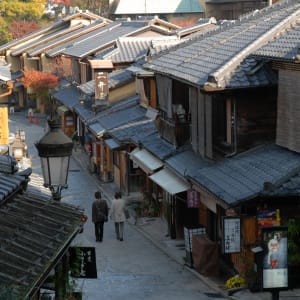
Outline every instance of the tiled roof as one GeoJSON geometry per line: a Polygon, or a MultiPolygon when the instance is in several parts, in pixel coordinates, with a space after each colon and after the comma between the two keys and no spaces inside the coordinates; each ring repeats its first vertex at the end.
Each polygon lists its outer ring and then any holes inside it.
{"type": "Polygon", "coordinates": [[[13,40],[0,46],[0,51],[6,50],[14,47],[18,45],[27,44],[27,42],[32,46],[34,45],[34,41],[31,40],[37,38],[37,41],[40,41],[44,36],[47,40],[48,35],[53,33],[62,31],[66,29],[66,28],[70,28],[70,22],[74,19],[82,18],[89,19],[95,21],[101,19],[101,20],[105,19],[101,17],[91,13],[76,13],[76,14],[68,16],[51,24],[33,32],[25,35],[19,38],[13,40]]]}
{"type": "Polygon", "coordinates": [[[10,195],[12,194],[19,189],[22,183],[26,182],[26,178],[23,176],[16,175],[14,174],[12,175],[0,173],[0,202],[10,195]]]}
{"type": "Polygon", "coordinates": [[[113,14],[119,15],[142,14],[162,14],[166,13],[170,14],[177,13],[194,13],[205,12],[198,0],[170,0],[166,1],[156,0],[147,0],[143,1],[137,0],[121,0],[117,6],[113,14]]]}
{"type": "MultiPolygon", "coordinates": [[[[123,70],[118,70],[111,73],[109,73],[109,89],[111,90],[115,88],[119,87],[129,82],[134,81],[134,77],[131,75],[133,74],[125,69],[123,70]]],[[[95,94],[95,80],[91,80],[79,86],[78,89],[80,90],[87,95],[92,96],[96,95],[95,94]]]]}
{"type": "MultiPolygon", "coordinates": [[[[109,32],[113,29],[121,25],[121,21],[116,21],[109,24],[104,27],[97,28],[97,24],[95,30],[93,30],[89,32],[83,32],[83,34],[79,36],[77,36],[73,39],[69,40],[64,43],[50,49],[46,52],[46,56],[53,57],[62,52],[66,51],[66,49],[71,48],[78,43],[79,44],[85,41],[93,38],[93,35],[97,40],[99,36],[99,35],[109,32]]],[[[93,25],[93,24],[89,25],[92,29],[93,25]]]]}
{"type": "Polygon", "coordinates": [[[148,22],[142,21],[136,22],[132,21],[128,22],[121,22],[117,21],[110,24],[104,28],[98,31],[93,31],[92,33],[82,36],[76,40],[62,51],[61,52],[62,54],[81,58],[105,48],[112,44],[114,44],[116,39],[122,36],[130,35],[144,27],[148,25],[148,22]]]}
{"type": "Polygon", "coordinates": [[[165,160],[166,165],[170,166],[173,169],[178,173],[184,177],[193,172],[201,168],[203,168],[213,164],[211,161],[206,160],[202,159],[199,155],[195,154],[193,150],[185,150],[183,151],[173,155],[165,160]]]}
{"type": "Polygon", "coordinates": [[[146,113],[142,110],[137,109],[137,105],[139,98],[138,96],[134,96],[123,100],[108,107],[97,113],[94,117],[89,119],[87,126],[95,135],[106,132],[106,131],[119,126],[125,123],[135,119],[139,118],[146,113]],[[125,111],[129,114],[126,118],[126,113],[123,112],[125,111]]]}
{"type": "Polygon", "coordinates": [[[133,121],[139,119],[144,116],[146,112],[144,108],[143,108],[137,103],[136,105],[126,108],[115,111],[111,111],[105,110],[105,114],[102,115],[98,117],[98,121],[102,126],[108,130],[115,128],[133,121]]]}
{"type": "Polygon", "coordinates": [[[92,101],[89,101],[89,105],[83,105],[79,103],[75,104],[73,107],[74,110],[83,122],[86,122],[92,118],[95,117],[95,113],[92,111],[91,107],[92,101]]]}
{"type": "Polygon", "coordinates": [[[254,52],[254,55],[266,58],[276,59],[283,60],[290,60],[294,61],[299,53],[300,43],[299,44],[300,38],[300,21],[293,25],[293,27],[289,28],[285,31],[279,36],[275,39],[266,45],[254,52]]]}
{"type": "MultiPolygon", "coordinates": [[[[54,48],[61,47],[62,51],[66,47],[67,43],[68,43],[81,36],[87,33],[98,29],[107,26],[108,22],[103,22],[103,19],[93,23],[89,25],[85,25],[84,23],[80,23],[76,26],[74,26],[63,31],[58,31],[60,32],[47,36],[48,42],[44,39],[40,45],[35,45],[35,47],[27,52],[29,56],[35,56],[40,54],[44,52],[50,51],[54,48]]],[[[54,52],[57,54],[59,52],[54,52]]]]}
{"type": "Polygon", "coordinates": [[[300,167],[300,155],[279,146],[270,144],[272,145],[265,145],[236,156],[214,164],[213,166],[200,169],[189,174],[190,179],[219,198],[229,205],[235,205],[242,201],[250,200],[264,193],[264,183],[270,183],[275,187],[279,187],[291,177],[299,173],[300,167]]]}
{"type": "Polygon", "coordinates": [[[228,89],[233,88],[261,86],[268,86],[277,84],[277,73],[272,69],[270,64],[264,60],[259,59],[255,59],[252,57],[247,57],[241,64],[229,78],[226,78],[226,88],[228,89]]]}
{"type": "Polygon", "coordinates": [[[48,35],[43,35],[23,45],[17,47],[17,49],[11,51],[11,55],[13,56],[17,56],[23,53],[24,53],[28,52],[30,56],[33,56],[38,54],[49,47],[53,47],[60,39],[64,38],[65,40],[66,36],[75,35],[76,35],[78,31],[84,27],[85,26],[83,23],[79,24],[78,24],[71,27],[66,27],[63,29],[46,34],[48,35]]]}
{"type": "Polygon", "coordinates": [[[63,89],[53,94],[52,96],[67,107],[72,110],[75,105],[79,103],[80,94],[77,88],[73,86],[71,86],[63,89]]]}
{"type": "Polygon", "coordinates": [[[26,193],[16,195],[0,205],[0,281],[2,287],[8,286],[13,299],[31,299],[36,290],[46,279],[50,271],[55,267],[56,263],[62,256],[69,245],[80,229],[81,219],[83,212],[80,208],[64,204],[39,195],[39,196],[25,192],[26,193]]]}
{"type": "Polygon", "coordinates": [[[180,45],[175,49],[170,50],[167,54],[163,54],[157,57],[149,58],[147,63],[143,66],[147,69],[176,78],[194,85],[206,88],[209,90],[225,88],[231,76],[239,65],[251,54],[274,38],[281,32],[285,30],[297,22],[300,6],[299,1],[282,1],[262,10],[253,12],[234,24],[211,32],[205,35],[180,45]]]}
{"type": "Polygon", "coordinates": [[[171,144],[161,138],[157,132],[147,137],[143,140],[141,140],[141,142],[147,150],[160,159],[163,160],[176,153],[176,148],[171,144]]]}
{"type": "Polygon", "coordinates": [[[137,144],[141,141],[146,139],[149,136],[155,133],[157,133],[157,130],[155,126],[154,121],[144,116],[138,119],[127,123],[122,126],[117,127],[110,130],[108,132],[111,136],[120,142],[131,142],[137,144]]]}

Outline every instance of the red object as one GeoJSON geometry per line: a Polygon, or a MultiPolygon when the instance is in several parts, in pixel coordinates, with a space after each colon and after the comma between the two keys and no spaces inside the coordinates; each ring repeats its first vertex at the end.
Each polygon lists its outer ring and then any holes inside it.
{"type": "Polygon", "coordinates": [[[39,122],[39,120],[37,116],[35,118],[35,124],[38,124],[39,122]]]}
{"type": "Polygon", "coordinates": [[[30,115],[29,118],[30,123],[32,123],[32,115],[30,115]]]}
{"type": "Polygon", "coordinates": [[[275,260],[271,260],[271,267],[272,269],[276,268],[278,261],[278,259],[273,259],[275,260]]]}
{"type": "Polygon", "coordinates": [[[87,215],[82,215],[81,217],[81,221],[84,222],[86,222],[88,218],[87,215]]]}

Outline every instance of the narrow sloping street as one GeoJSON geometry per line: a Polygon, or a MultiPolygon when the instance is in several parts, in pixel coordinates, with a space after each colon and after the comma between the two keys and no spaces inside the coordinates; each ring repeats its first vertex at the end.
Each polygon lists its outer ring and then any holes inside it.
{"type": "MultiPolygon", "coordinates": [[[[168,256],[147,239],[130,223],[125,224],[124,242],[115,239],[114,226],[112,220],[105,224],[104,240],[101,244],[95,242],[94,229],[91,219],[91,209],[94,193],[97,189],[101,189],[100,183],[73,158],[69,170],[68,190],[63,190],[62,201],[70,204],[77,205],[84,208],[88,217],[83,233],[77,236],[72,246],[85,247],[95,247],[97,271],[97,279],[84,278],[77,281],[77,289],[83,291],[83,299],[101,299],[105,300],[130,299],[192,299],[209,299],[224,298],[221,294],[216,292],[181,265],[168,256]]],[[[45,118],[40,118],[38,124],[30,123],[24,111],[10,116],[9,126],[11,132],[21,129],[25,130],[29,156],[32,158],[33,179],[29,188],[48,191],[42,187],[40,163],[34,144],[45,132],[45,118]]]]}

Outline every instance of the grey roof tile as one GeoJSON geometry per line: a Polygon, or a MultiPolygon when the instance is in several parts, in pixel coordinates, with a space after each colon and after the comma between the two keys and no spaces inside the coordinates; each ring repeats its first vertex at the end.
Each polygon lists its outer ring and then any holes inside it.
{"type": "Polygon", "coordinates": [[[153,135],[148,136],[143,140],[141,140],[141,142],[147,150],[160,159],[163,160],[176,153],[176,148],[171,144],[166,141],[160,137],[158,133],[151,134],[153,135]]]}
{"type": "Polygon", "coordinates": [[[187,80],[194,85],[202,86],[213,78],[216,80],[218,86],[227,86],[223,81],[229,74],[233,74],[235,70],[243,61],[248,56],[264,44],[275,37],[273,29],[276,24],[278,32],[283,31],[294,21],[290,17],[300,10],[300,3],[297,1],[284,1],[254,13],[230,26],[213,31],[208,34],[192,40],[188,43],[182,44],[175,49],[171,49],[168,53],[149,58],[148,62],[143,66],[147,69],[160,73],[172,76],[181,80],[187,80]]]}
{"type": "Polygon", "coordinates": [[[52,96],[67,107],[72,110],[75,105],[79,103],[80,94],[77,88],[72,86],[71,87],[65,88],[53,94],[52,96]]]}
{"type": "Polygon", "coordinates": [[[271,182],[275,187],[279,187],[290,177],[294,176],[300,169],[300,155],[296,153],[275,145],[265,145],[239,155],[221,162],[217,162],[215,165],[197,170],[189,174],[191,179],[201,186],[208,190],[229,205],[236,205],[238,202],[252,199],[259,195],[264,193],[264,182],[271,182]]]}
{"type": "Polygon", "coordinates": [[[138,104],[135,104],[137,105],[125,109],[116,111],[114,112],[106,111],[105,115],[102,115],[98,120],[99,123],[108,130],[126,124],[131,121],[136,120],[144,116],[146,112],[147,111],[138,104]]]}
{"type": "MultiPolygon", "coordinates": [[[[76,101],[78,102],[73,106],[74,111],[75,111],[83,122],[86,122],[91,119],[95,117],[95,113],[91,110],[91,105],[90,106],[86,105],[81,105],[83,104],[77,103],[80,101],[76,101]]],[[[90,103],[91,104],[91,100],[90,103]]]]}
{"type": "Polygon", "coordinates": [[[141,141],[152,135],[157,132],[157,130],[155,126],[154,121],[144,116],[143,117],[127,123],[123,126],[117,127],[112,129],[108,131],[110,135],[120,142],[131,142],[137,144],[141,141]]]}
{"type": "Polygon", "coordinates": [[[213,164],[213,162],[206,160],[202,159],[199,155],[195,154],[194,151],[190,150],[185,150],[183,151],[175,154],[165,160],[166,165],[170,166],[174,170],[181,175],[185,177],[186,176],[190,173],[213,164]]]}
{"type": "Polygon", "coordinates": [[[26,192],[21,194],[17,194],[7,199],[0,207],[0,227],[1,229],[0,242],[2,250],[0,254],[1,268],[1,285],[10,286],[10,294],[13,299],[29,299],[33,297],[36,292],[36,288],[45,281],[48,274],[55,267],[55,262],[59,260],[65,252],[67,246],[75,237],[79,230],[83,210],[80,208],[54,201],[47,197],[26,192]]]}
{"type": "Polygon", "coordinates": [[[300,39],[300,26],[299,21],[292,26],[275,39],[259,49],[253,53],[254,55],[266,58],[278,59],[283,60],[290,60],[294,61],[298,53],[300,45],[299,43],[300,39]]]}
{"type": "Polygon", "coordinates": [[[80,37],[77,41],[68,46],[65,50],[61,51],[61,53],[68,56],[72,56],[76,57],[81,58],[85,57],[90,54],[99,51],[104,48],[113,43],[115,43],[116,39],[120,37],[132,34],[138,30],[144,27],[148,26],[148,22],[143,21],[137,22],[122,22],[116,21],[105,27],[105,28],[80,37]]]}

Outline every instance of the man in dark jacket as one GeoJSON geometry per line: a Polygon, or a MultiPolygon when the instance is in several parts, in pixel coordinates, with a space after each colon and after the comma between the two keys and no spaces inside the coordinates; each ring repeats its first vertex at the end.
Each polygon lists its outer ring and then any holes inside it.
{"type": "Polygon", "coordinates": [[[95,192],[95,199],[92,205],[92,222],[94,223],[95,227],[95,231],[96,241],[101,242],[102,242],[103,238],[104,222],[108,221],[108,207],[107,202],[103,199],[101,199],[101,193],[102,192],[99,191],[95,192]]]}

